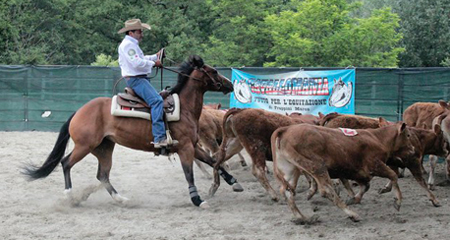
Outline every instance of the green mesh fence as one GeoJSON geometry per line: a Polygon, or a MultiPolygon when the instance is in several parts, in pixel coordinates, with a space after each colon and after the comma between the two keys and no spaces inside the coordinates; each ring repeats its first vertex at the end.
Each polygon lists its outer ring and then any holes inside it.
{"type": "MultiPolygon", "coordinates": [[[[70,115],[83,105],[94,98],[101,96],[112,97],[115,83],[120,77],[120,69],[108,67],[76,66],[12,66],[0,65],[0,131],[29,131],[33,130],[46,131],[57,131],[70,115]]],[[[379,69],[371,68],[356,68],[356,88],[355,92],[356,114],[375,117],[382,116],[391,121],[401,120],[401,113],[411,104],[418,101],[429,102],[436,102],[441,99],[449,101],[450,68],[379,69]]],[[[162,78],[160,69],[151,80],[153,86],[159,90],[166,86],[174,86],[177,80],[177,74],[169,71],[163,71],[162,78]]],[[[256,74],[272,74],[299,70],[299,68],[240,68],[240,70],[256,74]]],[[[224,109],[229,107],[229,96],[221,93],[206,92],[205,97],[205,103],[221,103],[224,109]]],[[[225,77],[231,78],[231,68],[217,68],[225,77]]],[[[317,70],[342,69],[342,68],[305,68],[304,71],[317,70]]],[[[116,92],[121,91],[125,86],[124,81],[117,83],[116,92]]]]}

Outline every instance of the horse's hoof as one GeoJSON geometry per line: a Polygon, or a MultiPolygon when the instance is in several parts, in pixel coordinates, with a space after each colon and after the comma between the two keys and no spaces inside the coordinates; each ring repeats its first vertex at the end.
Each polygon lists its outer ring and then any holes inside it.
{"type": "Polygon", "coordinates": [[[63,191],[65,197],[68,198],[72,198],[72,189],[71,188],[69,189],[65,189],[64,192],[63,191]]]}
{"type": "Polygon", "coordinates": [[[125,197],[123,197],[119,194],[115,194],[111,196],[113,197],[112,198],[117,202],[121,204],[123,204],[129,201],[129,199],[125,197]]]}
{"type": "Polygon", "coordinates": [[[204,201],[198,206],[203,209],[207,209],[211,207],[210,206],[206,201],[204,201]]]}
{"type": "Polygon", "coordinates": [[[236,192],[243,192],[244,190],[242,186],[238,183],[237,182],[233,184],[232,187],[233,191],[236,192]]]}

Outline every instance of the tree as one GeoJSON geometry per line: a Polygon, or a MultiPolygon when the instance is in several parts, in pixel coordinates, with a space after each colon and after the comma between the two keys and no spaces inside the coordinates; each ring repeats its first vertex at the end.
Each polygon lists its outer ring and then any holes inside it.
{"type": "Polygon", "coordinates": [[[266,59],[265,53],[270,49],[271,45],[270,37],[264,23],[264,18],[279,5],[281,1],[249,0],[237,0],[233,1],[221,0],[217,1],[207,0],[208,3],[216,16],[215,20],[212,24],[213,31],[207,42],[202,45],[205,57],[210,64],[218,66],[230,66],[234,67],[251,66],[262,66],[266,59]]]}
{"type": "Polygon", "coordinates": [[[274,45],[267,54],[274,57],[274,61],[265,63],[265,66],[365,66],[392,67],[397,65],[397,56],[403,49],[395,47],[396,43],[402,38],[395,30],[398,26],[399,18],[388,9],[375,12],[373,16],[366,19],[352,18],[350,13],[362,5],[358,4],[349,4],[344,0],[310,0],[300,1],[291,1],[296,4],[296,10],[283,11],[278,15],[270,15],[265,20],[273,40],[274,45]]]}
{"type": "Polygon", "coordinates": [[[400,55],[400,61],[399,65],[403,67],[434,67],[441,66],[441,63],[448,57],[450,57],[450,23],[449,19],[450,15],[450,0],[401,0],[396,10],[401,19],[400,30],[404,37],[401,44],[405,47],[406,51],[400,55]]]}

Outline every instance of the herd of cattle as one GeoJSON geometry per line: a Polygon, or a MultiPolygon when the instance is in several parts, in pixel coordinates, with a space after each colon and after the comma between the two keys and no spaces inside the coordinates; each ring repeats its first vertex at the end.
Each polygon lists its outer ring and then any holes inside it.
{"type": "MultiPolygon", "coordinates": [[[[429,199],[434,206],[441,206],[433,193],[435,168],[438,157],[446,157],[447,167],[447,181],[450,175],[450,155],[448,154],[450,137],[450,104],[442,100],[437,103],[418,102],[407,108],[403,114],[403,122],[390,122],[381,117],[377,119],[356,115],[346,115],[334,113],[320,116],[296,114],[284,115],[259,109],[231,109],[227,111],[220,110],[220,105],[204,106],[199,123],[199,144],[206,150],[215,155],[216,162],[213,173],[214,179],[210,192],[211,197],[216,192],[220,184],[219,173],[219,166],[245,148],[251,158],[252,164],[252,172],[274,201],[279,201],[279,196],[271,186],[266,176],[266,161],[273,161],[274,175],[281,185],[280,192],[294,214],[295,222],[299,224],[314,223],[318,216],[307,217],[302,214],[295,204],[295,191],[299,177],[303,174],[310,183],[307,199],[311,198],[318,190],[322,196],[329,199],[340,208],[354,221],[361,220],[357,213],[349,209],[347,205],[360,203],[364,193],[368,191],[371,179],[375,176],[389,179],[387,185],[378,193],[385,193],[394,190],[395,197],[394,206],[399,211],[402,201],[402,195],[397,181],[407,167],[418,183],[426,192],[429,199]],[[336,184],[331,179],[338,179],[346,189],[350,197],[345,203],[336,192],[336,184]],[[428,183],[424,179],[423,157],[430,154],[430,167],[428,183]],[[359,192],[355,194],[348,180],[354,181],[359,187],[359,192]]],[[[246,163],[240,154],[241,164],[246,163]]]]}

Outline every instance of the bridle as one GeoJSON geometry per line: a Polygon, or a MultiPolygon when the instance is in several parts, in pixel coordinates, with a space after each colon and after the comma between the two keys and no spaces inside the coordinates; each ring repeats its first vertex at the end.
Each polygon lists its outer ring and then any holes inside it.
{"type": "MultiPolygon", "coordinates": [[[[218,90],[224,85],[223,80],[223,79],[219,81],[213,77],[208,73],[203,66],[199,68],[197,67],[195,67],[194,71],[197,70],[201,71],[202,72],[207,75],[209,79],[213,82],[214,87],[218,90]]],[[[200,82],[204,82],[203,80],[178,71],[162,66],[161,68],[181,75],[192,79],[200,82]]],[[[207,84],[208,83],[205,83],[205,87],[207,84]]]]}

